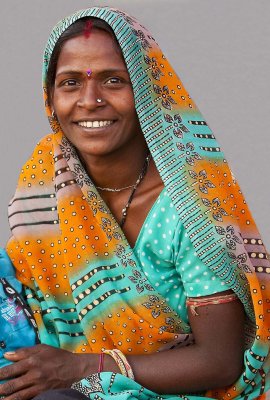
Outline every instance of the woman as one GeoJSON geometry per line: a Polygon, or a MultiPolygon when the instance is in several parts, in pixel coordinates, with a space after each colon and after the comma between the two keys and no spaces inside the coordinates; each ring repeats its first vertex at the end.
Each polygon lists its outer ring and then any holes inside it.
{"type": "Polygon", "coordinates": [[[10,205],[9,216],[13,236],[8,243],[7,250],[17,270],[17,276],[26,287],[27,298],[38,323],[42,345],[6,354],[6,358],[15,363],[0,370],[0,379],[10,379],[0,390],[9,399],[29,399],[49,389],[72,387],[76,391],[50,392],[48,398],[83,394],[92,399],[106,399],[115,396],[120,399],[179,398],[264,398],[269,385],[267,359],[269,344],[268,329],[269,325],[267,275],[269,265],[263,245],[238,186],[210,129],[152,37],[137,21],[121,12],[104,7],[80,11],[57,24],[49,39],[44,56],[44,90],[47,113],[54,133],[42,139],[22,171],[17,191],[10,205]]]}

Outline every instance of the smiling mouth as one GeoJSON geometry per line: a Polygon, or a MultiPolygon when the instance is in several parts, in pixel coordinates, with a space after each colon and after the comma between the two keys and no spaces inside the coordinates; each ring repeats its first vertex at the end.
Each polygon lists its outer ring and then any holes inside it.
{"type": "Polygon", "coordinates": [[[81,121],[77,123],[80,126],[86,128],[101,128],[106,127],[114,123],[114,121],[112,120],[105,120],[101,121],[81,121]]]}

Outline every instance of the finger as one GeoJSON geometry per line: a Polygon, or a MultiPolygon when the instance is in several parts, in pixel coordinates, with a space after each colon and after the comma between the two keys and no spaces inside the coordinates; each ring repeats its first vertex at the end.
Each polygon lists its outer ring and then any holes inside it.
{"type": "MultiPolygon", "coordinates": [[[[0,385],[0,398],[4,397],[6,399],[10,398],[15,399],[31,399],[37,394],[41,392],[41,388],[39,383],[35,383],[34,379],[31,379],[29,374],[25,374],[15,379],[9,380],[0,385]]],[[[40,382],[37,379],[36,382],[40,382]]]]}
{"type": "Polygon", "coordinates": [[[17,392],[22,389],[23,389],[27,386],[23,377],[19,377],[21,378],[13,379],[9,380],[0,385],[0,396],[7,396],[17,392]]]}
{"type": "Polygon", "coordinates": [[[4,357],[9,360],[12,361],[16,361],[24,359],[29,357],[29,356],[39,352],[47,346],[45,345],[34,345],[36,346],[25,347],[18,349],[19,350],[4,353],[4,357]]]}
{"type": "Polygon", "coordinates": [[[41,390],[37,387],[30,387],[11,394],[5,397],[5,400],[30,400],[32,399],[39,394],[40,394],[41,390]]]}
{"type": "Polygon", "coordinates": [[[22,375],[27,372],[28,369],[26,361],[22,360],[4,367],[0,368],[0,381],[16,377],[22,375]]]}
{"type": "MultiPolygon", "coordinates": [[[[25,362],[26,369],[27,372],[13,379],[10,379],[0,385],[0,398],[2,398],[2,396],[8,396],[23,390],[23,389],[32,387],[41,388],[43,381],[41,378],[41,374],[39,369],[34,368],[34,370],[31,370],[31,364],[32,363],[27,360],[25,362]]],[[[19,362],[20,364],[23,362],[19,362]]]]}

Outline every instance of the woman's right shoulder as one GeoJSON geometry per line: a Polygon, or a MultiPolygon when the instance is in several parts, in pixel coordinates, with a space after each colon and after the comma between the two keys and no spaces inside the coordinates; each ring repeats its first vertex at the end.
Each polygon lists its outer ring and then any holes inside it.
{"type": "Polygon", "coordinates": [[[31,155],[25,163],[24,168],[28,165],[33,163],[42,164],[44,163],[45,159],[52,158],[53,158],[53,152],[54,134],[50,133],[52,134],[48,134],[40,139],[34,148],[31,155]]]}
{"type": "Polygon", "coordinates": [[[53,179],[54,175],[54,134],[49,134],[40,139],[40,140],[36,145],[32,153],[23,166],[19,175],[18,184],[20,191],[26,189],[29,191],[31,187],[36,185],[39,187],[46,184],[48,186],[50,181],[53,179]]]}
{"type": "MultiPolygon", "coordinates": [[[[34,153],[37,151],[44,149],[52,149],[54,140],[54,134],[52,133],[50,133],[41,138],[36,145],[36,146],[33,153],[34,153]]],[[[40,152],[39,154],[41,154],[40,152]]]]}

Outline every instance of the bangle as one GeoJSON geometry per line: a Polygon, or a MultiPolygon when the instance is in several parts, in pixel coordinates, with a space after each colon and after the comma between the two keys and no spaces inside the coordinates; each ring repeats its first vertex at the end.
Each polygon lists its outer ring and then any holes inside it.
{"type": "Polygon", "coordinates": [[[112,349],[114,350],[104,350],[103,353],[106,354],[110,355],[113,358],[117,365],[120,370],[121,374],[129,378],[134,380],[134,375],[132,369],[125,356],[121,351],[117,349],[112,349]]]}
{"type": "Polygon", "coordinates": [[[101,353],[99,357],[99,361],[98,372],[99,373],[103,372],[104,364],[104,353],[101,353]]]}

